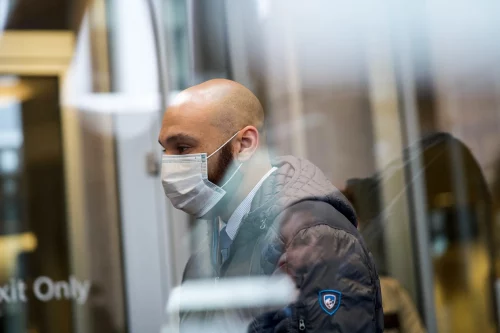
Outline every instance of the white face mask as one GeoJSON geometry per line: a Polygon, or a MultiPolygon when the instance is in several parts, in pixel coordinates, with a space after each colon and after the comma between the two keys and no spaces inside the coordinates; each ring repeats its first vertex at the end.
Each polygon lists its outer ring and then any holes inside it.
{"type": "Polygon", "coordinates": [[[166,195],[170,200],[174,207],[198,218],[206,214],[222,199],[226,192],[223,188],[234,176],[242,165],[241,163],[228,180],[220,187],[208,180],[207,160],[234,138],[240,132],[237,132],[219,148],[207,157],[206,153],[179,155],[163,155],[161,172],[162,184],[166,195]]]}

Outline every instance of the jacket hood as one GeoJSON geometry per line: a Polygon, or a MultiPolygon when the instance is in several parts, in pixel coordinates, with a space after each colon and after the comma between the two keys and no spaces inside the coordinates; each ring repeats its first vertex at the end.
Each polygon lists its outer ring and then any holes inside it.
{"type": "Polygon", "coordinates": [[[278,168],[264,183],[257,193],[253,202],[249,216],[260,218],[261,220],[272,221],[286,208],[296,203],[307,200],[313,200],[322,201],[328,203],[340,212],[355,226],[357,226],[357,221],[354,210],[348,201],[340,191],[335,187],[331,183],[320,169],[307,160],[291,156],[281,156],[272,160],[272,165],[278,168]]]}

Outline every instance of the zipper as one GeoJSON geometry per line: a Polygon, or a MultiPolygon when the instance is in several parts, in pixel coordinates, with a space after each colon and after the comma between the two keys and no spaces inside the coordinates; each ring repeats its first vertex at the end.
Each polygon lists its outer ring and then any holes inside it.
{"type": "Polygon", "coordinates": [[[299,331],[304,332],[305,332],[306,329],[305,322],[304,318],[301,315],[299,318],[299,331]]]}
{"type": "Polygon", "coordinates": [[[260,229],[262,230],[266,228],[266,223],[265,225],[266,220],[264,219],[262,219],[261,222],[260,229]]]}

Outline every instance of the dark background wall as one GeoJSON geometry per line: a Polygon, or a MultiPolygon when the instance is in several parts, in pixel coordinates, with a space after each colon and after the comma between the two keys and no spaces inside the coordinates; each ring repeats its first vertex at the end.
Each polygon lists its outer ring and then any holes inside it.
{"type": "Polygon", "coordinates": [[[76,32],[80,24],[86,6],[89,0],[42,0],[38,1],[28,0],[15,0],[11,2],[11,8],[9,17],[7,21],[6,30],[72,30],[76,32]]]}

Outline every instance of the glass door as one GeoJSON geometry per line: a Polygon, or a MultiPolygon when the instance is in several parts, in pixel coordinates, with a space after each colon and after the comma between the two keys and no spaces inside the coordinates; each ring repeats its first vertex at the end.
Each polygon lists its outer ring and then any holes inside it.
{"type": "Polygon", "coordinates": [[[0,332],[72,332],[71,317],[72,299],[79,299],[84,302],[88,295],[88,284],[71,276],[68,255],[66,211],[60,112],[58,104],[59,93],[57,77],[33,77],[1,76],[0,81],[0,122],[1,126],[0,147],[0,243],[1,254],[0,283],[2,299],[0,303],[0,332]]]}

